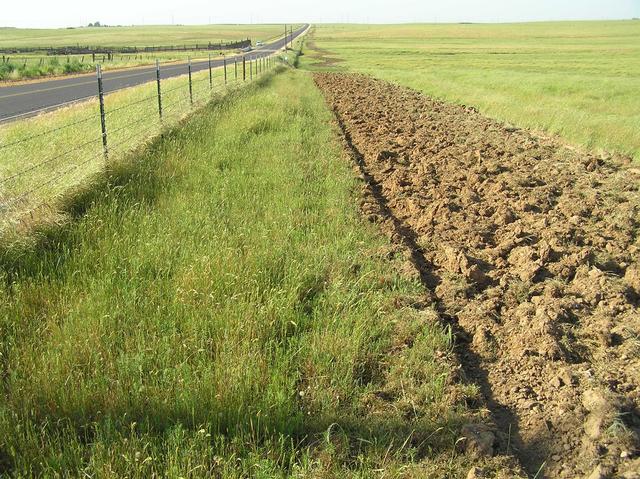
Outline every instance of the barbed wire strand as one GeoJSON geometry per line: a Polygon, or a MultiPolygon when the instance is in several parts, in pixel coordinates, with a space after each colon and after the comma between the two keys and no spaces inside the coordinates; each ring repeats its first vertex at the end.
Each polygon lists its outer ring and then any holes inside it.
{"type": "Polygon", "coordinates": [[[112,109],[108,110],[105,112],[105,116],[107,116],[118,111],[120,111],[131,107],[151,100],[157,99],[157,95],[152,95],[139,100],[137,100],[131,103],[128,103],[119,107],[112,109]]]}
{"type": "Polygon", "coordinates": [[[10,206],[24,199],[39,190],[52,183],[65,176],[70,172],[98,158],[104,154],[101,152],[97,154],[92,156],[87,160],[79,164],[76,164],[71,167],[52,177],[46,181],[37,185],[33,187],[29,190],[23,193],[19,196],[9,200],[2,205],[6,207],[10,206]]]}
{"type": "MultiPolygon", "coordinates": [[[[85,165],[94,160],[104,156],[104,152],[100,151],[98,154],[92,155],[89,159],[65,169],[61,172],[46,181],[35,186],[16,197],[10,199],[3,203],[3,207],[9,207],[17,203],[37,191],[53,183],[80,167],[85,165]]],[[[157,125],[151,125],[151,127],[145,129],[140,132],[135,133],[123,141],[111,146],[110,150],[117,149],[121,146],[142,133],[145,133],[157,125]]]]}
{"type": "Polygon", "coordinates": [[[89,121],[98,118],[98,114],[93,114],[86,118],[69,123],[40,133],[36,134],[5,144],[0,144],[0,150],[4,149],[28,142],[28,141],[60,131],[89,121]]]}
{"type": "Polygon", "coordinates": [[[102,137],[98,137],[98,138],[87,141],[73,148],[42,161],[42,162],[35,164],[0,180],[0,185],[18,177],[22,176],[27,173],[61,158],[71,153],[79,150],[92,143],[96,142],[101,141],[102,137]]]}

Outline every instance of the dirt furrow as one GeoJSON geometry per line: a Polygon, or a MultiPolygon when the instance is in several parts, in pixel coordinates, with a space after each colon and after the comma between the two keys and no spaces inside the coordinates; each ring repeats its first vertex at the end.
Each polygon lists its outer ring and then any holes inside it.
{"type": "Polygon", "coordinates": [[[469,379],[480,385],[498,430],[496,452],[515,453],[530,474],[549,477],[640,477],[639,439],[640,433],[640,314],[639,169],[624,158],[603,158],[563,146],[560,142],[497,123],[471,108],[438,102],[417,92],[363,76],[338,74],[316,74],[316,81],[338,118],[347,139],[360,158],[361,168],[384,209],[371,213],[388,217],[380,223],[393,239],[411,250],[412,259],[442,316],[456,327],[461,362],[469,379]]]}

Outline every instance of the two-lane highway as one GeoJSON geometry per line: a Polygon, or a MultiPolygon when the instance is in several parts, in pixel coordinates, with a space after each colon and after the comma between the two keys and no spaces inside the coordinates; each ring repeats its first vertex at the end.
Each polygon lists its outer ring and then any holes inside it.
{"type": "MultiPolygon", "coordinates": [[[[95,97],[97,93],[97,83],[94,73],[67,78],[47,80],[16,85],[0,86],[0,123],[36,114],[40,112],[53,110],[69,103],[95,97]]],[[[103,86],[106,93],[138,85],[156,80],[156,66],[151,66],[110,72],[103,72],[103,86]]],[[[233,63],[234,59],[241,60],[244,55],[248,59],[267,57],[285,46],[285,38],[273,42],[255,49],[243,55],[226,56],[227,64],[233,63]]],[[[187,63],[172,64],[161,65],[161,78],[165,79],[187,74],[187,63]]],[[[192,62],[192,71],[196,72],[208,69],[208,60],[196,62],[192,62]]],[[[214,68],[223,66],[223,57],[217,57],[210,62],[214,68]]],[[[292,33],[294,39],[306,31],[309,26],[305,25],[292,33]]]]}

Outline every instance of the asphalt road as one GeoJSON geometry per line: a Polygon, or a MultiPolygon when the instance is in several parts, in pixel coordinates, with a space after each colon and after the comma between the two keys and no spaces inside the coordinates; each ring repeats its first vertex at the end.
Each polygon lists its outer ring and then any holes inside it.
{"type": "MultiPolygon", "coordinates": [[[[0,122],[6,122],[34,115],[41,112],[53,110],[69,103],[97,96],[97,82],[95,73],[67,78],[0,87],[0,122]]],[[[103,72],[103,85],[105,94],[156,80],[156,66],[150,66],[110,72],[103,72]]],[[[284,46],[284,38],[255,49],[244,56],[248,59],[267,57],[284,46]]],[[[172,63],[165,65],[161,65],[161,79],[187,74],[187,63],[172,63]]],[[[208,61],[192,62],[192,73],[208,69],[208,61]]],[[[223,67],[223,60],[220,56],[212,60],[212,67],[223,67]]],[[[243,55],[227,56],[227,65],[232,65],[235,59],[241,60],[243,55]]],[[[307,29],[308,25],[304,26],[293,32],[294,39],[300,35],[307,29]]],[[[228,72],[233,75],[233,66],[228,72]]]]}

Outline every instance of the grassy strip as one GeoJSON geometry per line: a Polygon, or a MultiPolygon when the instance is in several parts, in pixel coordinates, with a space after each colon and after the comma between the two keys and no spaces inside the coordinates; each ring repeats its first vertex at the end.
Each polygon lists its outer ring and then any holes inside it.
{"type": "Polygon", "coordinates": [[[629,154],[640,160],[640,98],[637,94],[640,74],[640,21],[617,21],[613,22],[569,22],[503,25],[401,25],[391,26],[323,25],[315,28],[315,46],[328,51],[314,55],[311,47],[307,52],[305,66],[317,64],[324,68],[355,70],[399,83],[454,102],[475,105],[492,117],[522,126],[559,134],[572,141],[590,148],[599,148],[629,154]]]}
{"type": "Polygon", "coordinates": [[[77,73],[89,71],[94,65],[86,63],[82,63],[77,59],[68,62],[62,63],[56,58],[55,59],[39,60],[36,62],[25,60],[21,62],[12,61],[0,63],[0,81],[8,80],[27,79],[37,78],[47,76],[77,73]]]}
{"type": "Polygon", "coordinates": [[[88,210],[82,219],[45,234],[36,250],[8,250],[2,258],[0,301],[0,471],[16,476],[177,477],[461,477],[465,461],[453,449],[460,423],[468,414],[459,401],[475,391],[451,385],[451,338],[430,308],[420,305],[420,284],[388,270],[386,243],[360,221],[353,205],[357,185],[332,131],[331,116],[308,76],[293,71],[265,80],[217,106],[213,106],[126,163],[113,165],[109,181],[69,207],[73,212],[88,210]]]}

